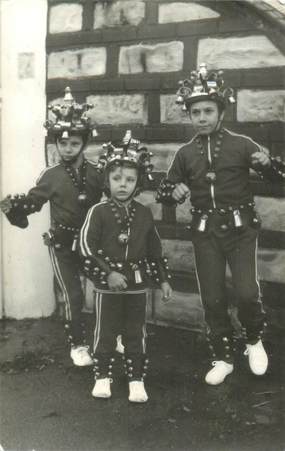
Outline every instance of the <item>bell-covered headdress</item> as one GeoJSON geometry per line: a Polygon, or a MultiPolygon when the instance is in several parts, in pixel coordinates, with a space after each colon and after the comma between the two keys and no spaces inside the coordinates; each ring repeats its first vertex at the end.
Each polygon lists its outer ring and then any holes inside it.
{"type": "Polygon", "coordinates": [[[71,133],[75,133],[84,134],[88,136],[96,137],[98,134],[95,127],[87,113],[89,110],[93,108],[93,104],[88,103],[80,104],[76,102],[72,95],[70,87],[65,87],[65,95],[62,104],[51,104],[48,108],[53,114],[55,118],[49,119],[44,123],[44,126],[47,130],[49,134],[58,136],[62,138],[69,138],[71,133]]]}
{"type": "Polygon", "coordinates": [[[150,161],[152,154],[146,147],[140,147],[140,141],[136,139],[132,138],[131,130],[127,130],[121,143],[115,145],[111,142],[103,145],[103,152],[98,159],[97,168],[102,171],[111,166],[112,165],[116,165],[120,166],[126,163],[138,169],[140,175],[142,176],[146,175],[150,181],[152,178],[152,174],[153,166],[150,161]]]}
{"type": "Polygon", "coordinates": [[[191,104],[204,100],[211,100],[217,102],[224,108],[227,102],[231,104],[235,103],[234,92],[232,88],[226,87],[224,86],[223,71],[221,70],[214,72],[208,72],[206,63],[201,63],[198,69],[191,72],[189,79],[179,81],[179,88],[176,94],[177,95],[176,102],[177,104],[181,105],[184,111],[188,110],[191,104]]]}

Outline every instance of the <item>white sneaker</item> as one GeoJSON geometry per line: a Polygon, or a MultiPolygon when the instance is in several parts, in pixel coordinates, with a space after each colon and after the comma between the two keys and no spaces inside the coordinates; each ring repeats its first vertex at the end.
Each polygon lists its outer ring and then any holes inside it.
{"type": "Polygon", "coordinates": [[[111,388],[110,386],[111,382],[109,378],[105,378],[101,379],[97,379],[95,383],[94,387],[92,391],[92,395],[93,397],[102,398],[110,398],[111,396],[111,388]]]}
{"type": "Polygon", "coordinates": [[[143,381],[132,381],[130,382],[129,383],[129,401],[139,403],[143,403],[147,401],[148,400],[148,396],[145,390],[144,383],[143,381]]]}
{"type": "Polygon", "coordinates": [[[266,352],[264,348],[261,340],[259,340],[256,344],[252,345],[250,344],[246,344],[246,348],[247,348],[244,353],[244,355],[248,355],[250,370],[256,375],[261,375],[265,374],[266,371],[268,366],[268,358],[266,352]]]}
{"type": "Polygon", "coordinates": [[[125,350],[125,348],[123,344],[122,343],[122,335],[118,335],[117,338],[117,342],[116,351],[121,354],[124,354],[125,350]]]}
{"type": "Polygon", "coordinates": [[[212,385],[217,385],[223,382],[226,376],[232,373],[233,371],[234,366],[233,365],[221,360],[222,361],[213,361],[212,364],[214,368],[213,368],[206,374],[205,379],[206,383],[212,385]]]}
{"type": "Polygon", "coordinates": [[[89,347],[87,346],[73,346],[71,349],[70,356],[73,361],[74,365],[79,366],[88,366],[93,364],[93,361],[89,353],[89,347]]]}

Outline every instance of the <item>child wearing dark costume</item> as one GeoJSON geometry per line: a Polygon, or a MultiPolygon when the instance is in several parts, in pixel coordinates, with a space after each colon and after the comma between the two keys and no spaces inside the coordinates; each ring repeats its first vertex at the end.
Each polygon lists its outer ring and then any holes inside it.
{"type": "Polygon", "coordinates": [[[113,351],[118,328],[123,331],[123,341],[125,348],[124,359],[129,382],[129,401],[134,402],[145,402],[148,398],[144,385],[148,362],[146,351],[146,296],[149,276],[153,277],[161,287],[165,302],[171,297],[171,289],[167,281],[168,275],[167,260],[162,258],[161,242],[155,227],[151,211],[134,199],[142,183],[144,174],[150,174],[152,167],[149,154],[146,148],[139,148],[139,141],[131,138],[131,133],[127,132],[122,144],[118,147],[109,144],[105,146],[106,153],[99,160],[98,165],[104,167],[107,200],[90,209],[80,234],[80,250],[85,259],[85,269],[89,277],[93,277],[96,291],[96,324],[94,334],[93,354],[94,360],[95,384],[91,395],[98,398],[109,398],[111,394],[111,380],[114,357],[113,351]]]}
{"type": "Polygon", "coordinates": [[[80,260],[76,247],[78,235],[89,208],[94,204],[100,201],[102,194],[103,179],[96,165],[84,157],[83,153],[90,135],[97,136],[96,130],[92,125],[86,111],[93,107],[91,104],[79,104],[75,102],[69,88],[66,88],[63,105],[56,104],[49,107],[54,117],[45,123],[49,135],[54,138],[60,162],[44,170],[38,179],[35,186],[25,195],[7,196],[0,204],[1,209],[6,215],[11,224],[25,229],[28,225],[28,215],[38,212],[46,202],[50,201],[51,215],[51,227],[48,233],[44,233],[44,241],[48,246],[54,273],[65,304],[65,328],[71,347],[70,355],[75,365],[82,366],[93,364],[85,340],[81,312],[83,304],[83,295],[80,277],[80,260]]]}
{"type": "Polygon", "coordinates": [[[261,176],[274,180],[284,178],[284,166],[281,160],[270,157],[269,152],[249,137],[235,133],[223,127],[222,123],[227,100],[231,103],[235,102],[232,88],[224,88],[223,71],[208,73],[206,64],[201,64],[199,69],[191,73],[191,78],[180,83],[177,100],[189,114],[194,129],[196,133],[192,140],[177,151],[168,171],[166,179],[161,182],[156,200],[171,205],[184,202],[187,197],[191,196],[192,212],[191,237],[194,248],[197,276],[209,334],[207,338],[213,358],[213,367],[207,374],[205,379],[208,384],[214,385],[219,384],[233,371],[232,326],[227,312],[228,306],[225,287],[225,277],[226,263],[230,267],[235,293],[238,303],[238,315],[246,336],[246,351],[251,371],[258,376],[267,372],[268,359],[262,343],[264,316],[257,274],[256,259],[258,230],[260,226],[260,221],[254,207],[254,201],[249,182],[249,170],[253,167],[261,176]]]}

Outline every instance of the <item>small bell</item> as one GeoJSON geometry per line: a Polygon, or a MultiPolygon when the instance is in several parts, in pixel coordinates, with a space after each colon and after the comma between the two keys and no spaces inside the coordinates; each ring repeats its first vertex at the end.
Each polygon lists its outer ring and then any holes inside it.
{"type": "Polygon", "coordinates": [[[69,104],[73,103],[74,99],[72,95],[70,87],[66,87],[65,90],[64,102],[69,104]]]}
{"type": "Polygon", "coordinates": [[[129,240],[129,236],[127,232],[123,232],[119,234],[118,239],[119,243],[123,245],[126,245],[127,244],[129,240]]]}
{"type": "Polygon", "coordinates": [[[132,135],[131,130],[127,130],[123,139],[123,143],[126,145],[128,144],[132,137],[132,135]]]}
{"type": "Polygon", "coordinates": [[[69,138],[69,134],[68,131],[64,130],[66,131],[63,131],[62,136],[63,139],[65,139],[69,138]]]}
{"type": "Polygon", "coordinates": [[[229,97],[229,102],[232,104],[234,104],[236,101],[234,97],[232,96],[229,97]]]}
{"type": "Polygon", "coordinates": [[[97,137],[98,135],[98,133],[95,127],[94,129],[93,127],[92,132],[92,137],[97,137]]]}
{"type": "Polygon", "coordinates": [[[184,111],[187,111],[187,106],[186,108],[185,102],[182,107],[183,112],[184,111]]]}
{"type": "Polygon", "coordinates": [[[234,225],[237,228],[239,228],[243,226],[242,219],[240,213],[241,212],[237,209],[233,211],[234,225]]]}
{"type": "Polygon", "coordinates": [[[207,67],[206,63],[201,63],[199,69],[199,73],[203,80],[206,79],[208,74],[207,67]]]}
{"type": "Polygon", "coordinates": [[[139,265],[134,264],[132,267],[132,268],[134,272],[135,279],[135,283],[138,284],[142,283],[142,279],[141,272],[138,266],[139,265]]]}
{"type": "Polygon", "coordinates": [[[206,230],[208,218],[208,216],[209,215],[203,214],[200,219],[197,229],[197,231],[201,232],[205,232],[206,230]]]}
{"type": "Polygon", "coordinates": [[[216,181],[216,176],[215,172],[208,172],[205,177],[207,182],[212,184],[213,183],[216,181]]]}
{"type": "Polygon", "coordinates": [[[183,104],[184,100],[182,96],[180,95],[178,95],[176,101],[177,104],[183,104]]]}
{"type": "Polygon", "coordinates": [[[86,202],[87,198],[87,197],[86,193],[80,193],[78,197],[78,200],[80,204],[84,204],[86,202]]]}

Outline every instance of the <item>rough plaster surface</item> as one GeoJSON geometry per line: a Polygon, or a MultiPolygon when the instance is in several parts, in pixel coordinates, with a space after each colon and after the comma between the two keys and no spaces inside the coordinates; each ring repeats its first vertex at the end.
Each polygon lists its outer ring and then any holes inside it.
{"type": "Polygon", "coordinates": [[[145,3],[142,1],[131,1],[133,2],[127,0],[123,1],[117,1],[110,3],[101,3],[99,2],[95,3],[94,16],[94,29],[100,29],[105,27],[109,27],[129,25],[137,26],[144,18],[145,14],[145,3]]]}
{"type": "Polygon", "coordinates": [[[159,7],[158,23],[166,23],[179,22],[199,20],[206,19],[216,18],[220,17],[220,14],[210,8],[197,4],[193,3],[177,2],[169,2],[171,3],[160,4],[159,7]]]}
{"type": "Polygon", "coordinates": [[[105,47],[95,47],[93,48],[88,48],[77,50],[69,50],[54,52],[51,53],[48,58],[48,79],[59,78],[75,79],[79,77],[104,75],[106,70],[106,60],[107,56],[105,47]]]}
{"type": "Polygon", "coordinates": [[[82,27],[82,18],[83,6],[79,4],[70,4],[66,2],[58,5],[55,5],[50,8],[49,25],[49,32],[53,34],[55,33],[72,32],[80,31],[82,27]]]}
{"type": "Polygon", "coordinates": [[[285,122],[285,94],[284,90],[252,90],[247,89],[238,91],[237,100],[237,118],[239,122],[263,122],[280,121],[285,122]]]}

